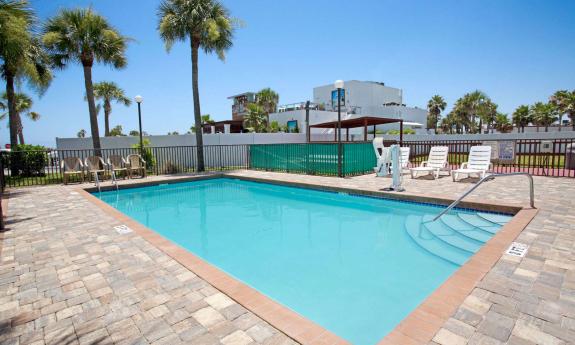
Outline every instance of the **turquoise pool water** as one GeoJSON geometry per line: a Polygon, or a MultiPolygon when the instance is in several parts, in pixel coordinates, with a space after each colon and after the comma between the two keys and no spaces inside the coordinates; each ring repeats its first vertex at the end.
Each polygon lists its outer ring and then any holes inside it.
{"type": "Polygon", "coordinates": [[[378,342],[442,283],[508,220],[511,216],[456,210],[436,222],[427,222],[442,209],[434,206],[221,178],[208,180],[103,192],[98,196],[110,205],[275,300],[354,344],[371,345],[378,342]]]}

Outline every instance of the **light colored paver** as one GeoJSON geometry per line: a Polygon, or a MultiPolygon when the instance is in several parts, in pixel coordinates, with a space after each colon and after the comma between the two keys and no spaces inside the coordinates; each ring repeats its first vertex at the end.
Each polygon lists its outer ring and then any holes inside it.
{"type": "MultiPolygon", "coordinates": [[[[113,228],[119,222],[74,192],[75,186],[48,186],[13,190],[8,207],[8,228],[0,243],[0,343],[78,344],[103,338],[110,343],[125,344],[218,344],[294,344],[292,340],[220,292],[136,234],[118,234],[113,228]]],[[[575,344],[575,185],[575,179],[535,177],[537,215],[516,240],[531,246],[524,259],[503,255],[435,336],[432,343],[505,344],[575,344]]],[[[390,184],[390,180],[369,175],[343,179],[324,177],[238,170],[237,176],[263,178],[373,191],[377,191],[390,184]]],[[[468,200],[514,205],[527,205],[528,185],[521,176],[491,181],[480,188],[468,200]]],[[[468,181],[453,183],[449,178],[412,180],[404,179],[405,193],[454,199],[471,185],[468,181]]],[[[149,177],[148,181],[160,180],[166,177],[149,177]]]]}

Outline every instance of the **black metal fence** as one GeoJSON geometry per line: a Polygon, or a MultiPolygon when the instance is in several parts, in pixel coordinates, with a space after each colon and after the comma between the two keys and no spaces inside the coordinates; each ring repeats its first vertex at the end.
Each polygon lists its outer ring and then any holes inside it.
{"type": "MultiPolygon", "coordinates": [[[[0,184],[4,187],[17,187],[63,183],[64,171],[62,162],[67,157],[78,157],[82,163],[88,157],[96,155],[96,151],[92,149],[83,149],[79,150],[14,151],[0,153],[0,184]]],[[[157,175],[197,172],[197,146],[176,146],[174,147],[146,147],[141,155],[146,162],[146,169],[148,174],[157,175]]],[[[235,169],[249,169],[249,145],[218,145],[218,146],[203,146],[205,170],[210,171],[219,171],[235,169]]],[[[107,164],[110,156],[120,156],[125,158],[132,154],[140,154],[140,148],[119,148],[115,149],[101,149],[99,154],[107,164]]],[[[79,181],[81,175],[70,175],[70,182],[79,181]]],[[[106,164],[104,176],[110,176],[110,166],[106,164]]],[[[85,166],[83,171],[87,173],[85,166]]],[[[122,179],[125,176],[117,176],[122,179]]]]}
{"type": "MultiPolygon", "coordinates": [[[[493,173],[525,172],[538,176],[575,177],[575,139],[535,140],[527,139],[525,140],[514,140],[515,150],[515,160],[508,162],[493,161],[493,173]],[[550,148],[544,148],[543,142],[551,142],[550,148]]],[[[451,141],[447,140],[445,141],[404,141],[402,146],[407,146],[411,148],[410,157],[410,161],[413,165],[417,165],[426,160],[432,146],[447,146],[449,150],[448,162],[451,168],[457,168],[462,163],[467,161],[469,151],[472,146],[483,145],[485,141],[473,140],[465,140],[451,141]]]]}
{"type": "MultiPolygon", "coordinates": [[[[332,176],[337,174],[337,143],[309,143],[305,144],[242,145],[220,145],[203,147],[205,170],[210,171],[221,171],[239,169],[252,169],[332,176]]],[[[63,183],[63,175],[62,160],[68,157],[77,157],[83,162],[87,157],[95,155],[95,151],[91,149],[76,150],[16,151],[0,153],[0,186],[15,187],[54,184],[63,183]]],[[[575,139],[556,139],[551,141],[533,140],[515,140],[515,159],[511,162],[494,162],[493,172],[500,173],[521,171],[540,176],[575,177],[575,139]],[[544,148],[542,142],[551,142],[550,147],[544,148]]],[[[147,147],[142,154],[148,174],[158,175],[197,172],[197,146],[175,146],[173,147],[147,147]]],[[[455,141],[404,141],[402,145],[411,147],[410,162],[415,166],[426,160],[432,146],[449,146],[448,160],[451,168],[455,168],[467,160],[471,146],[482,145],[483,141],[471,140],[455,141]]],[[[376,162],[371,142],[344,143],[342,160],[343,176],[349,176],[370,173],[376,162]]],[[[116,149],[100,149],[100,156],[107,162],[108,158],[114,155],[125,157],[131,154],[140,154],[139,148],[120,148],[116,149]]],[[[71,176],[70,181],[78,180],[79,176],[71,176]]],[[[385,141],[386,146],[397,142],[385,141]]],[[[110,166],[103,167],[109,172],[110,166]]]]}

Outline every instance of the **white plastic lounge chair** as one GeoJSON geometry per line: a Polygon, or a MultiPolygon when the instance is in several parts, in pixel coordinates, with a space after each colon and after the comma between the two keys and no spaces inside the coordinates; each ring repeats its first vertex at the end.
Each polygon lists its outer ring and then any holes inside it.
{"type": "Polygon", "coordinates": [[[102,158],[98,156],[88,156],[85,160],[84,164],[85,164],[86,168],[88,171],[89,176],[90,180],[95,174],[102,174],[102,178],[104,178],[105,172],[106,164],[102,158]]]}
{"type": "Polygon", "coordinates": [[[409,160],[410,154],[410,147],[400,147],[400,163],[402,172],[404,171],[402,170],[409,168],[409,167],[411,164],[409,160]]]}
{"type": "Polygon", "coordinates": [[[491,146],[472,146],[469,153],[468,161],[461,164],[460,168],[452,171],[452,176],[454,183],[461,174],[468,176],[471,175],[477,175],[481,178],[485,177],[486,172],[492,169],[491,156],[491,146]]]}
{"type": "Polygon", "coordinates": [[[125,160],[122,156],[118,155],[110,155],[107,160],[108,164],[108,165],[113,172],[117,175],[118,172],[122,172],[124,180],[127,177],[128,171],[125,160]]]}
{"type": "Polygon", "coordinates": [[[412,179],[413,178],[417,177],[417,173],[422,172],[427,175],[429,174],[433,175],[434,179],[438,179],[440,171],[449,171],[448,162],[448,146],[435,146],[430,149],[428,160],[421,162],[420,167],[415,167],[410,169],[412,179]]]}
{"type": "Polygon", "coordinates": [[[131,179],[132,177],[134,172],[135,172],[141,176],[142,178],[146,177],[146,163],[139,154],[132,154],[126,157],[128,173],[130,177],[131,179]]]}
{"type": "Polygon", "coordinates": [[[76,157],[66,157],[62,159],[62,160],[60,165],[63,173],[63,180],[64,184],[67,184],[71,175],[80,175],[82,182],[84,182],[84,173],[83,169],[84,167],[80,158],[76,157]]]}

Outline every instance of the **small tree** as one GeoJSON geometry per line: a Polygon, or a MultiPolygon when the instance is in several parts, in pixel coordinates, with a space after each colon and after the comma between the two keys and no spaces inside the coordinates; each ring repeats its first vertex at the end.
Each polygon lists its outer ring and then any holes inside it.
{"type": "Polygon", "coordinates": [[[494,127],[501,133],[510,133],[513,128],[513,126],[509,120],[509,119],[506,114],[501,113],[497,113],[495,120],[494,127]]]}
{"type": "Polygon", "coordinates": [[[80,129],[77,133],[77,137],[80,138],[85,138],[86,134],[86,131],[84,129],[80,129]]]}
{"type": "Polygon", "coordinates": [[[539,126],[545,126],[545,132],[548,132],[548,127],[552,124],[557,120],[557,111],[556,107],[549,103],[537,102],[530,107],[530,111],[531,117],[535,123],[539,126]]]}
{"type": "Polygon", "coordinates": [[[123,128],[121,125],[117,125],[108,132],[109,136],[125,136],[125,134],[123,132],[123,128]]]}
{"type": "Polygon", "coordinates": [[[262,107],[256,104],[248,104],[248,111],[244,119],[244,127],[250,132],[261,133],[265,132],[267,125],[267,117],[262,107]]]}

